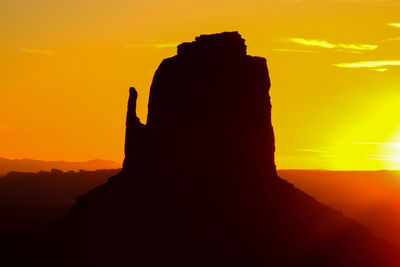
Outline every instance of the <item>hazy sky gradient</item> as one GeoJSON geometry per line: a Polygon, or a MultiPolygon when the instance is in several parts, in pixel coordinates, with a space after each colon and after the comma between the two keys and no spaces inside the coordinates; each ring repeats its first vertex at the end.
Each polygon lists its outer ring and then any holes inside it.
{"type": "Polygon", "coordinates": [[[2,38],[0,49],[0,156],[11,158],[61,159],[74,161],[101,158],[122,161],[126,110],[129,86],[135,86],[139,93],[138,113],[143,123],[146,119],[148,94],[153,74],[163,58],[173,56],[178,43],[192,40],[199,34],[238,30],[246,40],[249,54],[267,57],[272,83],[271,89],[273,121],[276,137],[277,168],[360,169],[400,168],[400,147],[392,144],[400,142],[400,0],[268,0],[219,0],[192,1],[174,0],[148,0],[144,1],[120,0],[2,0],[0,4],[0,31],[2,38]]]}

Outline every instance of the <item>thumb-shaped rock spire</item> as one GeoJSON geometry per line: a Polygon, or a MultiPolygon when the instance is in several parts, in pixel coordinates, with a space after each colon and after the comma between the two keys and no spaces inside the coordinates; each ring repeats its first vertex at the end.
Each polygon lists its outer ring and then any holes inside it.
{"type": "MultiPolygon", "coordinates": [[[[134,87],[130,87],[129,93],[128,108],[127,120],[131,119],[133,114],[135,118],[135,119],[139,119],[136,116],[136,104],[138,95],[136,90],[134,87]]],[[[128,125],[128,120],[127,122],[128,125]]]]}
{"type": "Polygon", "coordinates": [[[144,125],[140,121],[136,114],[136,105],[138,94],[134,87],[130,87],[129,94],[128,106],[126,123],[125,144],[125,157],[123,165],[124,168],[129,168],[135,166],[142,152],[143,142],[143,137],[144,125]]]}

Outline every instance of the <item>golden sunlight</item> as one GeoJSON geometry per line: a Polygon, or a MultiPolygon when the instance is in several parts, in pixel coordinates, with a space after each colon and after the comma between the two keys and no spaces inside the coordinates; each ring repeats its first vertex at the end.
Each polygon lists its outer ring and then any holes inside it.
{"type": "Polygon", "coordinates": [[[342,170],[380,170],[385,169],[396,170],[400,170],[400,128],[398,116],[400,107],[400,97],[393,95],[381,101],[380,103],[379,99],[375,99],[378,107],[371,106],[370,110],[365,112],[364,116],[345,127],[341,131],[337,133],[338,139],[334,140],[330,151],[331,163],[331,169],[342,170]]]}
{"type": "Polygon", "coordinates": [[[383,144],[381,160],[385,163],[384,165],[385,169],[389,169],[400,170],[400,124],[399,126],[393,134],[389,139],[388,142],[383,144]]]}

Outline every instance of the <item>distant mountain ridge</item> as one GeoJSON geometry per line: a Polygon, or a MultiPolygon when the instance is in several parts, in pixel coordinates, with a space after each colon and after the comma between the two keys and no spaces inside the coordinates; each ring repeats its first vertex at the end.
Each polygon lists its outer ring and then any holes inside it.
{"type": "Polygon", "coordinates": [[[5,176],[9,172],[13,171],[22,172],[28,172],[49,171],[52,169],[58,169],[63,171],[67,171],[74,170],[72,171],[86,170],[109,169],[117,169],[121,167],[121,164],[117,162],[109,160],[97,159],[86,161],[79,162],[57,161],[49,161],[29,159],[9,159],[0,157],[0,176],[5,176]]]}

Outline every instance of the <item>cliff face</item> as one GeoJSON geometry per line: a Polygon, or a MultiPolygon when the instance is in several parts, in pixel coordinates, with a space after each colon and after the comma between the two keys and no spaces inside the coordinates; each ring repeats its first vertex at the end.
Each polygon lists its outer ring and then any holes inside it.
{"type": "MultiPolygon", "coordinates": [[[[135,113],[137,93],[132,87],[130,94],[126,130],[125,158],[123,170],[104,184],[79,197],[69,216],[53,229],[38,237],[48,265],[85,266],[361,266],[396,266],[396,259],[390,246],[372,236],[365,228],[346,218],[340,213],[324,205],[277,177],[274,162],[274,139],[271,121],[271,107],[269,93],[270,82],[265,59],[247,55],[244,41],[237,32],[199,36],[194,42],[180,44],[177,55],[163,61],[156,72],[151,86],[147,124],[141,124],[135,113]]],[[[33,253],[33,261],[40,262],[42,253],[33,253]]]]}
{"type": "Polygon", "coordinates": [[[133,103],[136,95],[136,91],[131,91],[127,126],[125,167],[129,169],[134,166],[130,161],[137,161],[136,157],[147,157],[143,164],[147,163],[174,171],[193,173],[216,171],[224,172],[228,170],[245,173],[255,171],[267,175],[276,173],[274,162],[274,139],[271,121],[271,107],[269,95],[270,82],[265,58],[247,56],[244,41],[236,32],[197,37],[195,42],[180,44],[177,56],[164,60],[156,71],[150,91],[147,125],[142,126],[136,117],[133,103]],[[136,149],[141,145],[143,149],[136,149]]]}

